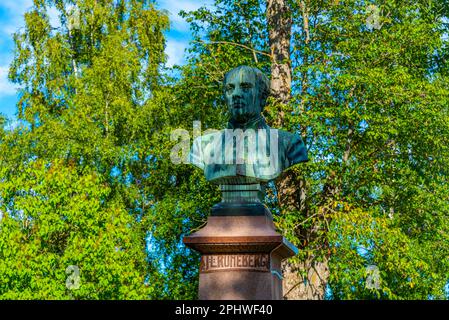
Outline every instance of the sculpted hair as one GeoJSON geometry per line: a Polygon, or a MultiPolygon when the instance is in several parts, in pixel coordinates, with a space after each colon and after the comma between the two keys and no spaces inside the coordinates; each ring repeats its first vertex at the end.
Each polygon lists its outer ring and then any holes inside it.
{"type": "Polygon", "coordinates": [[[262,108],[265,107],[267,98],[270,94],[270,82],[267,76],[263,72],[256,68],[248,66],[240,66],[233,69],[226,73],[223,84],[223,88],[225,91],[225,86],[229,77],[234,73],[249,72],[255,75],[256,81],[257,87],[258,85],[259,91],[260,99],[262,103],[262,108]]]}

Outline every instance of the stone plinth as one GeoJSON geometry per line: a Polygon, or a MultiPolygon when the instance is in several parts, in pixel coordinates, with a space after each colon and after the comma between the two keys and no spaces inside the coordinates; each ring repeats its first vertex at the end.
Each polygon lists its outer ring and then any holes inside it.
{"type": "Polygon", "coordinates": [[[205,227],[184,239],[185,244],[201,253],[201,257],[199,285],[199,300],[221,300],[225,299],[248,300],[275,300],[282,299],[282,278],[281,261],[296,254],[298,250],[275,230],[270,212],[266,209],[264,215],[242,216],[210,216],[205,227]]]}

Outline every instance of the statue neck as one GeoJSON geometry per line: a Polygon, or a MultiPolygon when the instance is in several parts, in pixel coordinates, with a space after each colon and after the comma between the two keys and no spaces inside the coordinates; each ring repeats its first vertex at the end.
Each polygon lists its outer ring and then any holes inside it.
{"type": "Polygon", "coordinates": [[[247,129],[252,128],[252,129],[266,126],[265,120],[261,114],[260,114],[244,121],[238,121],[234,119],[230,119],[228,124],[228,128],[233,129],[247,129]]]}

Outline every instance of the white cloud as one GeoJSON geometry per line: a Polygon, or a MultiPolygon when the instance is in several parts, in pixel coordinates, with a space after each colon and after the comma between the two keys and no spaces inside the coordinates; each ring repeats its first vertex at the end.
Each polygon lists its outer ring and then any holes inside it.
{"type": "Polygon", "coordinates": [[[16,88],[8,79],[8,66],[0,66],[0,98],[7,96],[12,96],[16,95],[16,88]]]}
{"type": "Polygon", "coordinates": [[[179,65],[183,63],[184,61],[184,52],[188,45],[188,41],[178,40],[169,37],[168,39],[167,37],[167,46],[165,52],[168,56],[167,67],[171,67],[176,64],[179,65]]]}
{"type": "Polygon", "coordinates": [[[0,7],[4,10],[6,17],[0,21],[0,98],[10,97],[16,95],[16,88],[8,79],[8,73],[9,65],[13,57],[11,51],[13,46],[12,41],[12,34],[16,32],[25,25],[23,17],[24,13],[31,8],[33,4],[33,0],[2,0],[0,3],[0,7]]]}
{"type": "Polygon", "coordinates": [[[2,0],[0,6],[6,11],[8,15],[8,19],[0,21],[0,28],[1,36],[9,36],[25,25],[23,17],[23,14],[32,7],[34,1],[30,0],[2,0]]]}
{"type": "Polygon", "coordinates": [[[20,120],[15,118],[11,118],[13,119],[9,120],[5,126],[5,129],[11,131],[12,131],[19,127],[20,126],[24,126],[29,128],[29,124],[27,124],[24,120],[20,120]]]}
{"type": "Polygon", "coordinates": [[[167,10],[170,14],[169,13],[169,17],[171,24],[171,28],[178,31],[183,32],[189,32],[189,25],[178,13],[183,10],[187,12],[196,10],[203,6],[209,6],[212,4],[212,0],[186,0],[182,1],[176,0],[160,0],[158,2],[159,8],[167,10]]]}
{"type": "MultiPolygon", "coordinates": [[[[12,58],[11,52],[5,52],[12,47],[11,35],[24,26],[23,14],[33,6],[33,0],[1,0],[0,5],[7,13],[7,18],[0,21],[0,44],[3,48],[0,52],[1,59],[0,64],[0,98],[8,96],[12,96],[16,94],[16,88],[8,79],[8,67],[12,58]]],[[[168,56],[168,66],[172,66],[176,64],[182,64],[184,61],[184,53],[190,38],[189,25],[179,14],[180,10],[191,11],[195,10],[203,6],[210,6],[214,0],[186,0],[182,1],[176,0],[160,0],[158,3],[158,8],[168,10],[172,30],[177,31],[180,36],[175,37],[168,35],[166,53],[168,56]]],[[[60,27],[59,15],[55,8],[49,8],[50,23],[54,27],[60,27]]]]}
{"type": "Polygon", "coordinates": [[[50,24],[53,28],[57,28],[61,27],[59,12],[56,8],[57,7],[50,7],[48,11],[49,18],[50,22],[50,24]]]}
{"type": "Polygon", "coordinates": [[[1,6],[11,11],[15,11],[16,12],[20,11],[24,11],[23,9],[24,7],[28,8],[32,6],[33,4],[33,0],[2,0],[1,6]]]}
{"type": "MultiPolygon", "coordinates": [[[[29,11],[33,6],[33,0],[1,0],[0,7],[4,9],[7,13],[7,19],[0,21],[0,37],[9,37],[16,32],[21,28],[25,26],[24,17],[25,12],[29,11]]],[[[53,27],[59,27],[60,25],[59,17],[57,9],[55,7],[51,7],[48,11],[50,22],[53,27]]]]}

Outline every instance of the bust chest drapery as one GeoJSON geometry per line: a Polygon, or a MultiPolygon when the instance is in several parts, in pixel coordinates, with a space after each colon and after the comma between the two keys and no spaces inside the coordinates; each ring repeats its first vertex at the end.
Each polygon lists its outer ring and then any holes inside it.
{"type": "Polygon", "coordinates": [[[297,163],[307,161],[307,151],[300,136],[281,130],[270,128],[261,116],[250,123],[246,123],[244,128],[230,121],[227,129],[204,135],[195,140],[189,158],[191,163],[204,170],[205,175],[207,180],[220,184],[246,184],[266,182],[274,179],[289,167],[297,163]]]}

